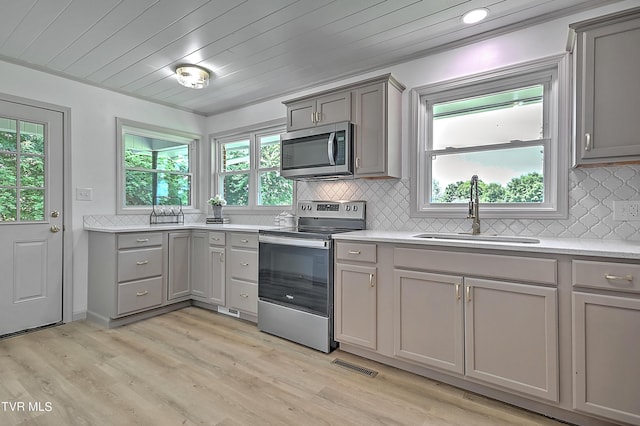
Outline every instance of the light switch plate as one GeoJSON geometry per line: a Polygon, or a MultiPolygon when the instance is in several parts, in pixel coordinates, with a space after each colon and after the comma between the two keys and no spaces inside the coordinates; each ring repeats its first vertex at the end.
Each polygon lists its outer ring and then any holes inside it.
{"type": "Polygon", "coordinates": [[[617,200],[613,201],[614,221],[640,221],[640,201],[627,201],[617,200]]]}
{"type": "Polygon", "coordinates": [[[76,188],[76,200],[81,201],[91,201],[92,199],[92,188],[76,188]]]}

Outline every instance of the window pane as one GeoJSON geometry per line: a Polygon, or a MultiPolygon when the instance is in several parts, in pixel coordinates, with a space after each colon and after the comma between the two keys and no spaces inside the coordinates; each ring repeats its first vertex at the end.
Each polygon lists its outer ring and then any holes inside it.
{"type": "Polygon", "coordinates": [[[20,190],[20,221],[40,221],[44,220],[44,190],[35,190],[29,189],[29,190],[20,190]]]}
{"type": "Polygon", "coordinates": [[[44,155],[44,125],[40,124],[24,122],[20,122],[20,137],[21,151],[25,153],[34,153],[44,155]]]}
{"type": "Polygon", "coordinates": [[[125,134],[125,167],[130,168],[159,169],[158,170],[172,171],[189,172],[189,149],[188,144],[129,134],[125,134]]]}
{"type": "Polygon", "coordinates": [[[190,205],[190,176],[186,175],[171,174],[165,173],[158,173],[157,181],[156,194],[157,197],[167,197],[167,203],[171,205],[177,205],[181,203],[182,206],[190,205]]]}
{"type": "Polygon", "coordinates": [[[17,204],[16,191],[15,189],[0,189],[0,222],[15,222],[17,219],[17,212],[16,208],[17,204]]]}
{"type": "Polygon", "coordinates": [[[181,146],[160,151],[157,152],[157,165],[155,169],[167,171],[176,171],[185,173],[189,173],[189,157],[188,146],[182,144],[181,146]]]}
{"type": "Polygon", "coordinates": [[[249,199],[249,173],[245,174],[238,174],[226,175],[222,177],[223,194],[223,198],[227,201],[227,205],[236,206],[247,206],[249,199]]]}
{"type": "Polygon", "coordinates": [[[270,135],[266,136],[260,137],[260,168],[265,168],[280,167],[280,135],[270,135]]]}
{"type": "Polygon", "coordinates": [[[152,206],[153,193],[152,193],[154,173],[148,172],[126,171],[125,176],[125,206],[152,206]]]}
{"type": "Polygon", "coordinates": [[[13,152],[17,150],[17,124],[16,120],[12,120],[5,118],[0,118],[0,150],[11,151],[13,152]]]}
{"type": "Polygon", "coordinates": [[[16,155],[10,154],[0,154],[0,187],[15,187],[17,183],[17,174],[16,155]]]}
{"type": "Polygon", "coordinates": [[[437,150],[449,147],[465,147],[487,145],[509,142],[513,140],[533,140],[543,138],[543,96],[544,88],[541,84],[532,87],[490,94],[483,96],[435,104],[433,108],[433,149],[437,150]]]}
{"type": "Polygon", "coordinates": [[[279,171],[270,171],[268,172],[260,173],[259,196],[258,205],[267,206],[291,205],[292,203],[293,185],[291,180],[281,177],[279,171]]]}
{"type": "Polygon", "coordinates": [[[242,140],[242,141],[223,143],[221,147],[221,166],[220,170],[223,172],[234,171],[249,170],[250,166],[250,140],[242,140]]]}
{"type": "Polygon", "coordinates": [[[44,187],[44,157],[21,156],[20,163],[20,181],[21,187],[44,187]]]}
{"type": "Polygon", "coordinates": [[[469,201],[470,181],[471,176],[475,174],[479,176],[479,190],[481,202],[495,203],[511,203],[516,202],[539,203],[544,201],[543,171],[544,167],[544,145],[529,147],[510,148],[477,152],[433,156],[431,164],[432,170],[432,203],[465,203],[469,201]]]}

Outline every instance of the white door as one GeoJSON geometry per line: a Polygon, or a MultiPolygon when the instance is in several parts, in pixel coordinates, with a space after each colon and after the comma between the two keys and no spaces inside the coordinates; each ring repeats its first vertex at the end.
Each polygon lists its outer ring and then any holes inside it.
{"type": "Polygon", "coordinates": [[[62,318],[63,209],[63,116],[61,112],[29,106],[19,103],[0,100],[0,335],[60,322],[62,318]]]}

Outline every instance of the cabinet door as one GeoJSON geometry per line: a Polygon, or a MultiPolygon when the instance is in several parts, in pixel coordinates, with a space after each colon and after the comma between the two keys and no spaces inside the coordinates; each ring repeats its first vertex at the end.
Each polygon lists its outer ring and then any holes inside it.
{"type": "Polygon", "coordinates": [[[290,131],[308,128],[316,126],[314,116],[316,103],[314,98],[313,100],[309,100],[292,103],[287,106],[287,130],[290,131]]]}
{"type": "Polygon", "coordinates": [[[377,274],[377,267],[336,264],[335,291],[335,339],[341,342],[350,343],[375,350],[377,349],[377,290],[376,286],[377,274]]]}
{"type": "Polygon", "coordinates": [[[226,283],[225,262],[225,247],[209,247],[209,259],[208,263],[209,267],[209,292],[208,301],[217,304],[221,306],[225,306],[225,287],[226,283]]]}
{"type": "Polygon", "coordinates": [[[208,232],[197,232],[193,231],[191,237],[191,294],[195,297],[203,299],[208,298],[208,277],[209,269],[208,265],[209,243],[208,232]]]}
{"type": "Polygon", "coordinates": [[[462,287],[463,283],[462,277],[398,270],[394,270],[394,348],[396,356],[457,373],[464,374],[464,341],[462,287]]]}
{"type": "Polygon", "coordinates": [[[356,104],[356,121],[357,125],[355,149],[356,173],[360,176],[381,174],[385,173],[386,157],[386,120],[385,107],[386,103],[385,94],[385,83],[380,83],[355,90],[356,104]]]}
{"type": "Polygon", "coordinates": [[[170,300],[190,295],[190,232],[170,232],[168,245],[169,249],[168,274],[168,299],[170,300]]]}
{"type": "Polygon", "coordinates": [[[351,93],[347,91],[319,97],[316,101],[316,112],[318,113],[317,122],[319,125],[323,125],[351,120],[351,93]]]}
{"type": "Polygon", "coordinates": [[[577,70],[577,121],[576,150],[578,164],[585,163],[625,161],[640,159],[640,122],[637,118],[637,113],[640,106],[640,84],[638,84],[638,71],[640,67],[640,17],[636,19],[590,29],[578,33],[577,70]]]}
{"type": "Polygon", "coordinates": [[[558,346],[557,289],[536,286],[486,280],[465,278],[465,348],[466,352],[465,365],[466,375],[510,389],[552,401],[558,401],[558,346]]]}
{"type": "Polygon", "coordinates": [[[640,424],[640,345],[640,299],[573,292],[573,299],[573,353],[574,409],[606,417],[616,421],[632,424],[640,424]]]}

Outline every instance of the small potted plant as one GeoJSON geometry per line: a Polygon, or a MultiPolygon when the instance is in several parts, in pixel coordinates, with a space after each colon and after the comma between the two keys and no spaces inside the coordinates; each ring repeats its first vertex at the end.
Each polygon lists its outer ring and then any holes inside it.
{"type": "Polygon", "coordinates": [[[221,195],[215,195],[215,196],[211,198],[208,200],[208,204],[212,206],[213,216],[215,218],[221,219],[222,217],[222,207],[226,205],[226,200],[225,200],[219,196],[221,195]]]}

